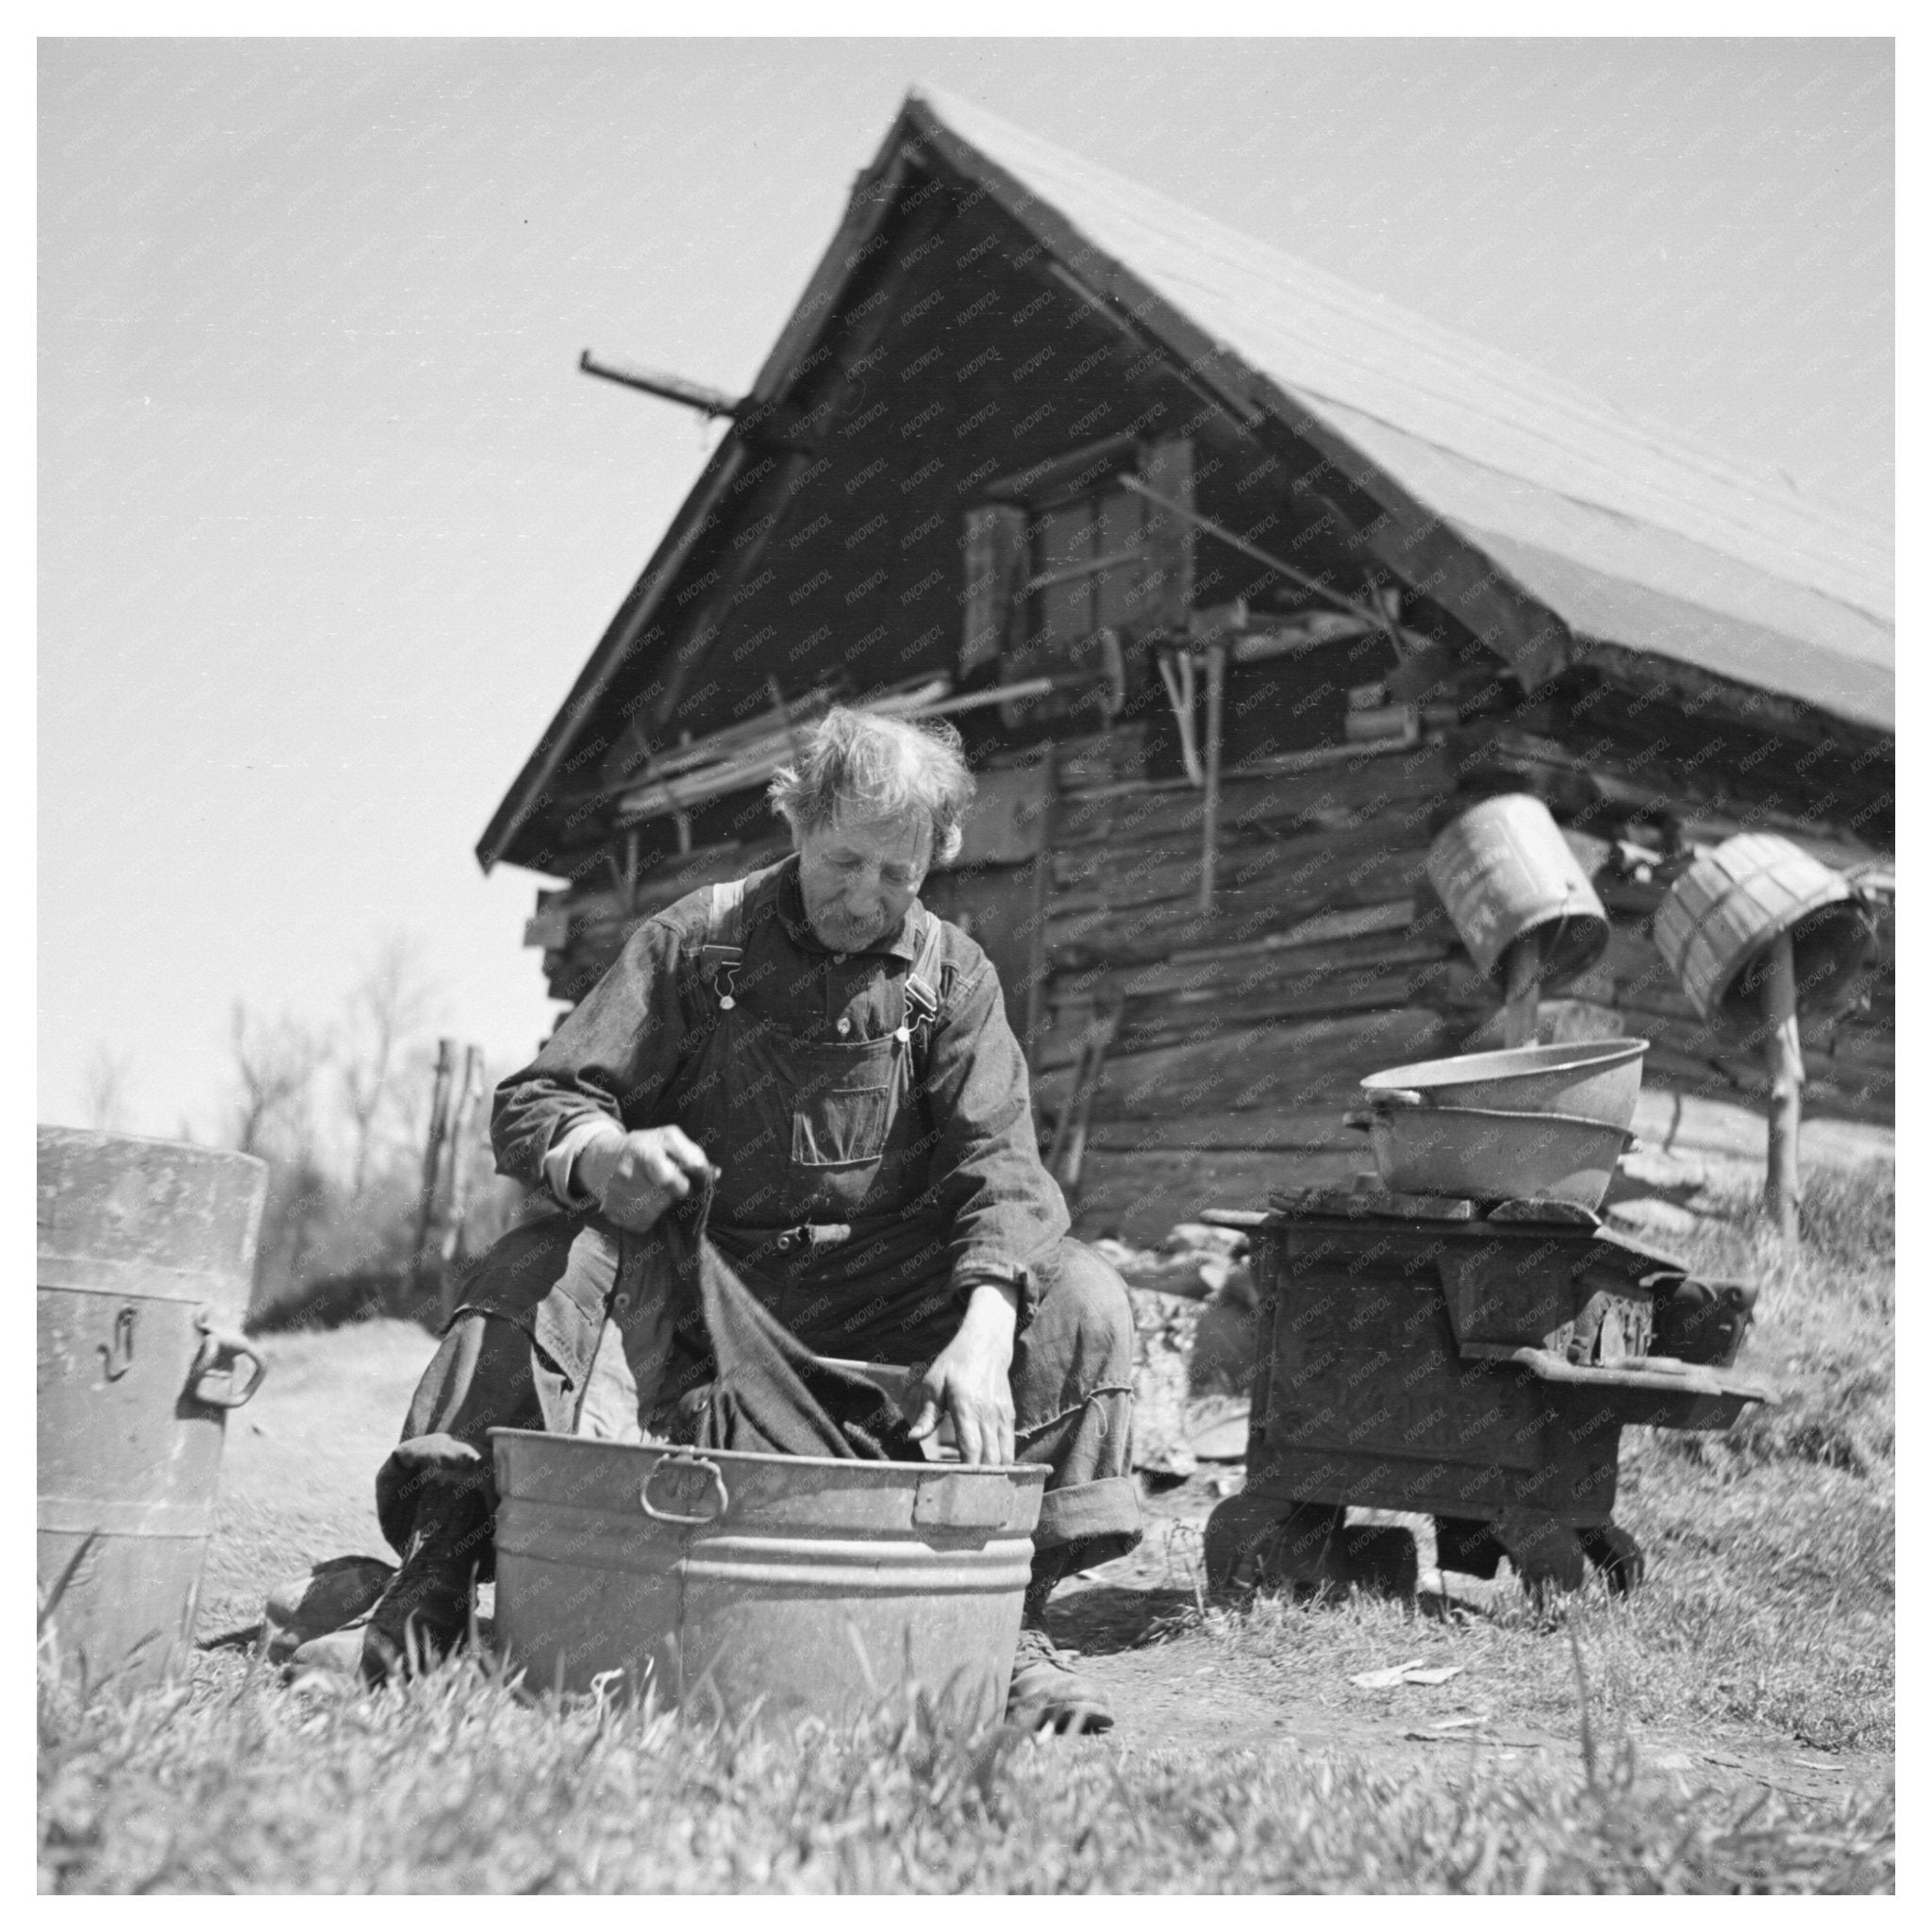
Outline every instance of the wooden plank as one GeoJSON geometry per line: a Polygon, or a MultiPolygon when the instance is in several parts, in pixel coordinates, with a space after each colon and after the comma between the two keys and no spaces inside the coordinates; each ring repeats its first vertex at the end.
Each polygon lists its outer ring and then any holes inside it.
{"type": "MultiPolygon", "coordinates": [[[[1120,1029],[1121,1051],[1139,1052],[1186,1043],[1234,1028],[1379,1011],[1413,1005],[1459,1015],[1462,1028],[1493,999],[1492,989],[1463,961],[1441,958],[1405,970],[1371,974],[1348,968],[1305,977],[1241,999],[1225,996],[1207,1002],[1137,1002],[1120,1029]]],[[[1083,1003],[1057,1009],[1041,1044],[1040,1065],[1055,1068],[1073,1057],[1069,1049],[1088,1023],[1092,1007],[1083,1003]]]]}
{"type": "Polygon", "coordinates": [[[1074,1232],[1088,1239],[1110,1236],[1137,1246],[1155,1246],[1178,1224],[1210,1212],[1263,1209],[1270,1191],[1291,1185],[1324,1183],[1346,1189],[1357,1175],[1374,1171],[1365,1150],[1359,1153],[1275,1153],[1157,1152],[1121,1154],[1091,1147],[1087,1157],[1081,1199],[1073,1211],[1074,1232]]]}
{"type": "Polygon", "coordinates": [[[1357,1152],[1366,1144],[1363,1135],[1341,1124],[1350,1098],[1344,1091],[1326,1106],[1157,1114],[1147,1118],[1093,1119],[1087,1139],[1088,1152],[1137,1153],[1157,1151],[1288,1152],[1357,1152]]]}
{"type": "Polygon", "coordinates": [[[1380,971],[1453,956],[1453,941],[1383,932],[1326,942],[1236,953],[1226,957],[1193,952],[1186,961],[1066,972],[1055,976],[1050,996],[1055,1007],[1088,1003],[1113,996],[1130,1000],[1163,999],[1177,1002],[1242,997],[1264,991],[1284,989],[1319,975],[1364,968],[1380,971]]]}
{"type": "Polygon", "coordinates": [[[1341,974],[1309,987],[1299,986],[1213,1005],[1210,1008],[1185,1008],[1152,1013],[1122,1026],[1123,1050],[1142,1050],[1196,1036],[1208,1024],[1218,1030],[1323,1016],[1370,1013],[1415,1005],[1465,1013],[1486,1008],[1494,998],[1488,982],[1463,962],[1447,958],[1403,971],[1371,976],[1341,974]]]}
{"type": "MultiPolygon", "coordinates": [[[[1445,749],[1428,744],[1406,755],[1372,757],[1359,763],[1328,764],[1310,771],[1257,775],[1241,767],[1224,772],[1218,819],[1222,836],[1230,842],[1261,826],[1274,828],[1295,822],[1358,824],[1400,802],[1454,793],[1455,772],[1445,749]]],[[[1110,850],[1165,841],[1198,845],[1205,805],[1198,790],[1149,789],[1143,791],[1070,794],[1063,800],[1058,842],[1062,849],[1101,842],[1110,850]]]]}
{"type": "MultiPolygon", "coordinates": [[[[1311,900],[1300,916],[1328,908],[1325,890],[1329,882],[1346,883],[1357,865],[1400,854],[1413,858],[1415,870],[1409,888],[1425,877],[1426,853],[1407,812],[1384,811],[1339,828],[1304,832],[1296,836],[1245,842],[1224,853],[1218,875],[1234,907],[1283,886],[1311,900]]],[[[1191,839],[1184,845],[1158,845],[1103,855],[1091,852],[1075,856],[1056,850],[1055,914],[1103,908],[1123,910],[1192,897],[1199,851],[1191,839]]]]}
{"type": "MultiPolygon", "coordinates": [[[[1258,1024],[1136,1051],[1120,1045],[1110,1057],[1096,1104],[1096,1118],[1112,1120],[1231,1109],[1294,1109],[1314,1107],[1376,1069],[1429,1057],[1445,1047],[1450,1029],[1441,1015],[1424,1008],[1394,1008],[1282,1024],[1258,1024]]],[[[1035,1083],[1036,1097],[1048,1108],[1063,1106],[1070,1082],[1066,1072],[1055,1069],[1035,1083]]]]}
{"type": "Polygon", "coordinates": [[[1088,917],[1075,924],[1070,908],[1061,908],[1048,928],[1049,955],[1057,971],[1097,964],[1152,963],[1183,949],[1207,950],[1222,940],[1241,942],[1325,910],[1385,902],[1424,883],[1426,854],[1378,849],[1371,843],[1337,850],[1305,866],[1284,863],[1277,877],[1248,878],[1222,890],[1225,908],[1206,918],[1184,898],[1130,908],[1087,908],[1088,917]]]}
{"type": "Polygon", "coordinates": [[[1417,904],[1412,896],[1359,908],[1343,908],[1314,915],[1259,939],[1220,947],[1179,951],[1169,956],[1167,965],[1179,967],[1206,960],[1225,961],[1374,934],[1397,932],[1416,923],[1417,904]]]}

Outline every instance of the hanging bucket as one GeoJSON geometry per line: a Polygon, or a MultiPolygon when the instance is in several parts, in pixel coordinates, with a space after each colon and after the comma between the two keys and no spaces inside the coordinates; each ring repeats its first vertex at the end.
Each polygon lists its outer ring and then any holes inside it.
{"type": "Polygon", "coordinates": [[[896,1463],[675,1449],[498,1428],[491,1432],[497,1491],[495,1627],[498,1641],[533,1687],[584,1690],[611,1672],[668,1701],[732,1715],[758,1707],[780,1717],[851,1718],[915,1682],[968,1724],[993,1721],[1004,1709],[1045,1475],[1043,1467],[896,1463]]]}
{"type": "Polygon", "coordinates": [[[1774,940],[1788,931],[1792,939],[1800,1013],[1829,1014],[1846,1004],[1874,958],[1875,936],[1872,918],[1863,902],[1843,878],[1787,839],[1771,834],[1740,834],[1702,856],[1678,878],[1653,918],[1654,944],[1703,1018],[1742,1032],[1760,1026],[1757,986],[1751,969],[1774,940]]]}
{"type": "Polygon", "coordinates": [[[215,1500],[225,1413],[253,1395],[265,1365],[236,1331],[247,1304],[267,1175],[263,1162],[247,1156],[175,1143],[42,1126],[38,1133],[38,1579],[61,1664],[131,1689],[152,1685],[179,1671],[189,1654],[215,1500]]]}
{"type": "Polygon", "coordinates": [[[1594,964],[1609,943],[1609,924],[1600,899],[1542,801],[1528,794],[1513,793],[1483,800],[1461,812],[1435,838],[1426,863],[1427,874],[1478,970],[1500,985],[1505,957],[1516,940],[1534,938],[1541,959],[1540,985],[1545,993],[1569,983],[1594,964]]]}

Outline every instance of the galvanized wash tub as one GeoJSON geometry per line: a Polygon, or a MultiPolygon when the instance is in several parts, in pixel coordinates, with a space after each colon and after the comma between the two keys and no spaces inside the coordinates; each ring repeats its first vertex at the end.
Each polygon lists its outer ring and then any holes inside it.
{"type": "Polygon", "coordinates": [[[890,1463],[678,1449],[495,1428],[497,1641],[535,1686],[581,1690],[620,1671],[632,1688],[707,1711],[849,1718],[911,1682],[935,1693],[966,1724],[991,1722],[1004,1709],[1045,1475],[1044,1467],[890,1463]]]}
{"type": "Polygon", "coordinates": [[[1358,1084],[1372,1103],[1404,1091],[1419,1094],[1426,1106],[1469,1108],[1525,1113],[1567,1114],[1627,1130],[1634,1117],[1648,1041],[1618,1039],[1522,1047],[1407,1064],[1366,1075],[1358,1084]]]}
{"type": "Polygon", "coordinates": [[[1564,1202],[1594,1211],[1602,1203],[1618,1162],[1634,1139],[1625,1129],[1585,1118],[1552,1112],[1523,1113],[1474,1108],[1384,1106],[1349,1119],[1368,1128],[1380,1180],[1392,1192],[1491,1202],[1506,1200],[1564,1202]]]}
{"type": "Polygon", "coordinates": [[[239,1153],[86,1131],[42,1126],[38,1135],[37,1390],[39,1586],[43,1602],[54,1596],[53,1630],[60,1661],[126,1689],[151,1686],[181,1668],[191,1646],[206,1550],[212,1531],[225,1412],[252,1396],[264,1365],[235,1330],[246,1307],[267,1174],[263,1162],[239,1153]]]}

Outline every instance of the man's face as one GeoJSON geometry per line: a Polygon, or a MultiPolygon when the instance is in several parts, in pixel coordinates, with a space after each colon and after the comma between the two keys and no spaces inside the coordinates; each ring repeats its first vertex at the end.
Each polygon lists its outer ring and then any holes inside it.
{"type": "Polygon", "coordinates": [[[883,820],[855,823],[836,817],[831,824],[792,835],[800,858],[800,881],[808,923],[819,941],[837,953],[862,950],[896,930],[922,885],[931,857],[931,827],[924,811],[883,820]]]}

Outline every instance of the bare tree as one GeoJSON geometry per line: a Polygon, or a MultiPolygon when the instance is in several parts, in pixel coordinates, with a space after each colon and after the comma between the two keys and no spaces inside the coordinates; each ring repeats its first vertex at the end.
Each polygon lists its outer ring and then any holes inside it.
{"type": "Polygon", "coordinates": [[[132,1058],[97,1042],[90,1056],[83,1077],[83,1102],[87,1125],[99,1131],[117,1132],[125,1129],[132,1058]]]}
{"type": "Polygon", "coordinates": [[[358,1201],[366,1190],[371,1156],[385,1116],[392,1114],[408,1070],[407,1063],[412,1037],[427,1021],[435,995],[422,966],[420,942],[411,935],[395,932],[383,941],[364,974],[350,992],[341,1077],[351,1137],[350,1199],[358,1201]]]}
{"type": "Polygon", "coordinates": [[[287,1015],[273,1023],[252,1013],[239,998],[232,1008],[230,1036],[235,1075],[234,1145],[244,1153],[262,1155],[291,1142],[306,1158],[313,1143],[312,1098],[315,1076],[327,1053],[325,1041],[287,1015]]]}

